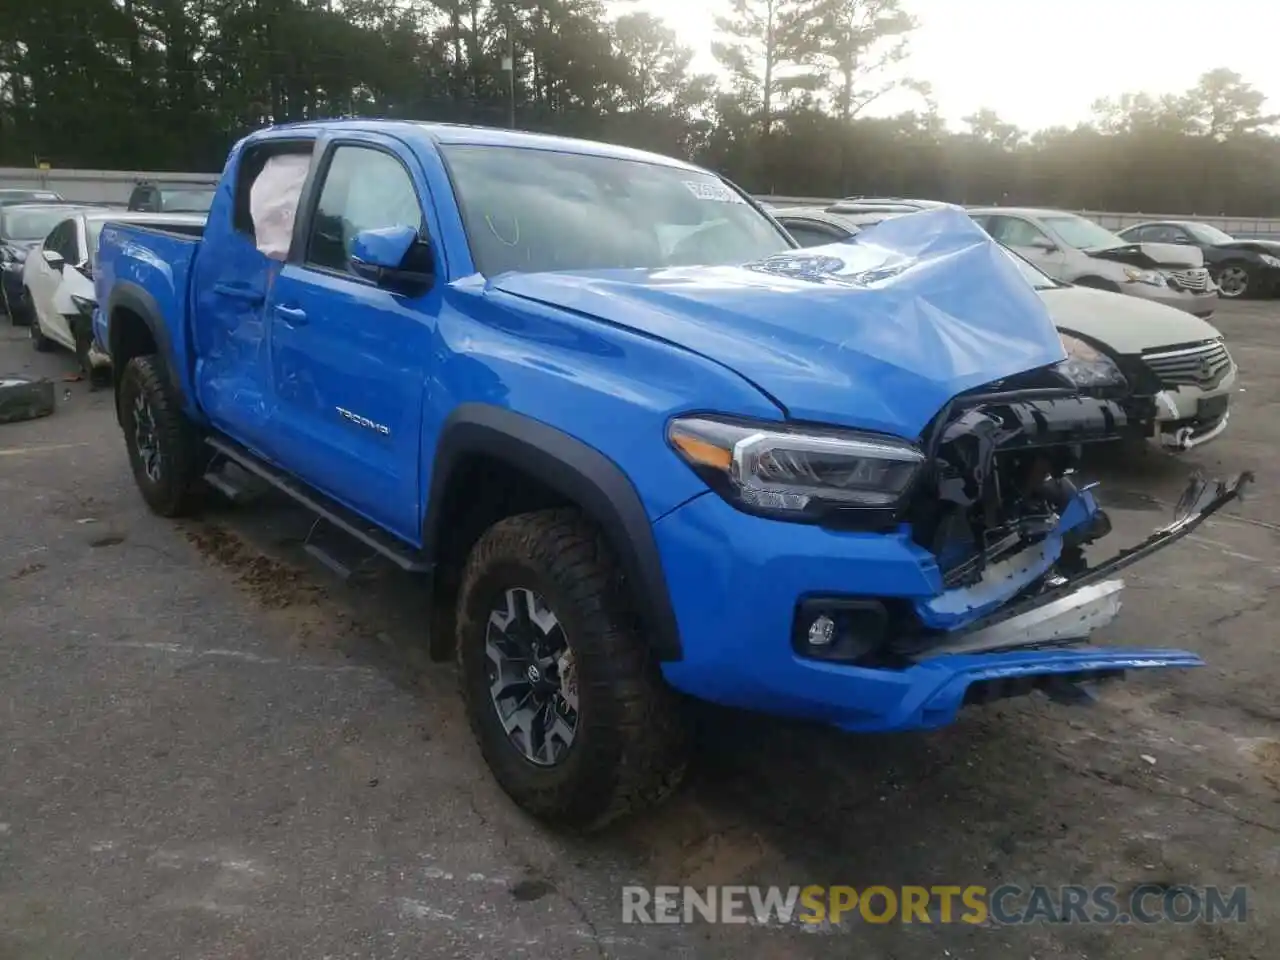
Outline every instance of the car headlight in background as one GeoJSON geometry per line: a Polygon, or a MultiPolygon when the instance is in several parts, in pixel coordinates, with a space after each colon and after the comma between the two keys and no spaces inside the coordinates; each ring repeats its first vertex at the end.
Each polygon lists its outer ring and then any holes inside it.
{"type": "Polygon", "coordinates": [[[1078,338],[1065,333],[1059,333],[1068,358],[1058,364],[1057,369],[1073,383],[1079,386],[1092,387],[1100,387],[1118,385],[1127,385],[1127,381],[1117,364],[1108,356],[1084,341],[1078,338]]]}
{"type": "Polygon", "coordinates": [[[670,421],[667,438],[677,453],[721,495],[746,510],[800,519],[807,513],[826,508],[888,508],[902,499],[926,458],[920,449],[906,441],[840,429],[806,428],[693,415],[670,421]]]}
{"type": "Polygon", "coordinates": [[[1164,274],[1156,270],[1145,270],[1132,267],[1125,267],[1124,272],[1128,281],[1162,287],[1167,286],[1167,280],[1164,274]]]}
{"type": "Polygon", "coordinates": [[[74,294],[72,294],[71,299],[78,311],[84,316],[91,317],[96,306],[96,300],[90,297],[86,297],[74,294]]]}
{"type": "Polygon", "coordinates": [[[1272,267],[1280,267],[1280,258],[1267,254],[1259,254],[1259,259],[1265,264],[1272,267]]]}

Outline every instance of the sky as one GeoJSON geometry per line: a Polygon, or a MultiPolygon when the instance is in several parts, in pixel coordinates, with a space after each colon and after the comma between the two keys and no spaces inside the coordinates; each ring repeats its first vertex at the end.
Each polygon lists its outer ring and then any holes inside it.
{"type": "MultiPolygon", "coordinates": [[[[1194,0],[903,0],[903,5],[919,19],[920,27],[913,35],[906,75],[931,83],[939,110],[950,126],[959,130],[962,118],[983,106],[993,108],[1003,119],[1030,130],[1088,120],[1092,101],[1124,92],[1181,93],[1193,86],[1200,75],[1219,66],[1233,69],[1269,97],[1269,109],[1280,113],[1280,4],[1273,0],[1230,0],[1220,6],[1194,0]]],[[[633,0],[627,8],[646,9],[664,18],[697,53],[696,69],[717,71],[709,48],[715,33],[713,17],[727,6],[727,0],[633,0]]],[[[921,100],[905,94],[883,100],[867,113],[893,113],[922,106],[921,100]]]]}

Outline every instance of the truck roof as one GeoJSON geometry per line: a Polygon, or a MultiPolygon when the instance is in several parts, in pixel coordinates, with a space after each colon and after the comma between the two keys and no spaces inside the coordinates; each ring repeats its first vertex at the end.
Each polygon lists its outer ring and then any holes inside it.
{"type": "Polygon", "coordinates": [[[599,156],[657,164],[701,172],[703,168],[672,157],[617,145],[582,139],[485,126],[404,120],[373,119],[312,120],[279,125],[248,135],[248,141],[271,136],[276,131],[320,131],[343,130],[388,133],[410,142],[422,138],[436,144],[483,145],[528,148],[599,156]]]}

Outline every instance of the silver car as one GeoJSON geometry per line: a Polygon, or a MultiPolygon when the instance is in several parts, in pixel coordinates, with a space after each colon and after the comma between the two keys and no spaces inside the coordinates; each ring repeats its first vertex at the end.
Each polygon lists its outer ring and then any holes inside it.
{"type": "Polygon", "coordinates": [[[1157,243],[1136,243],[1127,241],[1089,219],[1069,212],[1043,209],[993,207],[968,209],[970,216],[998,241],[1025,257],[1054,279],[1082,286],[1118,292],[1165,304],[1206,319],[1214,313],[1218,302],[1217,289],[1204,265],[1203,253],[1194,247],[1157,243]]]}

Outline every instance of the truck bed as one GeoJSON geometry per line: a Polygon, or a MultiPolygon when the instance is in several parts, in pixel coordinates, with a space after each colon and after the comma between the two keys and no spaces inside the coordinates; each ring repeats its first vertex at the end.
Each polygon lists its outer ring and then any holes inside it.
{"type": "Polygon", "coordinates": [[[112,353],[109,329],[109,313],[118,306],[128,307],[129,297],[142,297],[152,302],[164,320],[165,327],[173,337],[182,337],[186,329],[189,283],[192,268],[203,237],[203,225],[153,227],[109,221],[101,231],[94,281],[98,306],[93,320],[95,339],[112,353]]]}

